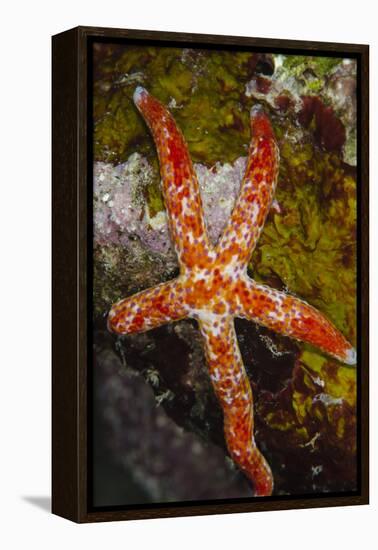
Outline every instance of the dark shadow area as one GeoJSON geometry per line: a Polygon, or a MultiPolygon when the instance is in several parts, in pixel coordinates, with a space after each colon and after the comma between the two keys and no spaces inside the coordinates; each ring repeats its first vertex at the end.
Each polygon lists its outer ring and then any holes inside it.
{"type": "Polygon", "coordinates": [[[36,507],[37,507],[46,512],[51,512],[51,497],[49,496],[23,496],[22,499],[36,507]]]}

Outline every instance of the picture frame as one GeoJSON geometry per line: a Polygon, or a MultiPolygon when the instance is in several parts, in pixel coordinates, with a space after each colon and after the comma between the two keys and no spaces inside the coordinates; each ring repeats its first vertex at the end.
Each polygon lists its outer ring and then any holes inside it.
{"type": "MultiPolygon", "coordinates": [[[[367,45],[317,42],[87,27],[78,27],[53,36],[52,41],[52,248],[53,255],[52,322],[52,513],[79,523],[136,519],[369,504],[369,357],[368,328],[369,297],[368,293],[369,175],[369,49],[367,45]],[[184,51],[199,50],[260,53],[263,67],[258,84],[246,99],[246,105],[255,102],[260,92],[263,105],[270,103],[264,98],[264,87],[269,86],[270,54],[293,56],[352,59],[356,66],[356,114],[355,129],[356,164],[352,171],[344,157],[336,168],[356,183],[356,273],[357,289],[354,298],[356,305],[356,346],[358,359],[355,383],[356,399],[350,413],[354,419],[355,455],[349,460],[355,460],[355,484],[352,489],[346,477],[341,477],[339,490],[332,490],[332,482],[325,480],[323,492],[289,494],[282,489],[281,494],[236,497],[232,496],[178,500],[173,498],[130,502],[94,505],[96,492],[101,483],[101,470],[94,457],[99,451],[100,439],[95,418],[99,409],[95,402],[96,384],[100,384],[93,367],[96,343],[93,337],[93,313],[98,294],[93,293],[94,258],[93,253],[93,179],[95,117],[94,82],[98,78],[93,55],[95,45],[101,45],[101,53],[108,46],[143,48],[176,48],[184,51]]],[[[301,125],[320,139],[316,147],[327,149],[326,137],[319,136],[319,121],[328,128],[331,123],[326,117],[337,118],[330,105],[311,104],[301,125]]],[[[245,133],[245,127],[236,114],[222,113],[235,133],[245,133]]],[[[329,151],[340,157],[341,151],[333,125],[329,151]]],[[[126,161],[125,151],[114,154],[114,163],[126,161]]],[[[310,431],[305,442],[296,444],[302,448],[315,442],[310,431]]],[[[309,68],[308,77],[317,91],[316,74],[309,68]]],[[[180,107],[173,96],[170,106],[175,117],[180,107]]],[[[139,142],[130,140],[128,154],[132,153],[139,142]]],[[[193,420],[193,432],[206,433],[193,420]]],[[[112,163],[112,138],[108,140],[110,165],[112,163]]],[[[162,374],[150,371],[150,385],[154,385],[154,377],[162,374]]],[[[109,82],[101,82],[105,96],[109,89],[109,82]]],[[[111,85],[122,88],[123,82],[112,79],[111,85]]],[[[215,426],[221,417],[219,410],[212,421],[215,426]]],[[[131,82],[127,80],[128,97],[131,102],[131,82]]],[[[224,91],[234,83],[222,81],[224,91]]],[[[231,463],[232,476],[239,476],[238,472],[231,463]]],[[[227,456],[225,444],[221,441],[219,446],[227,456]]],[[[197,149],[198,158],[202,158],[205,165],[207,161],[197,149]]],[[[112,59],[113,52],[106,51],[107,59],[112,59]]],[[[190,480],[190,472],[186,471],[185,476],[190,480]]],[[[116,451],[127,453],[127,448],[116,451]]],[[[278,110],[286,108],[276,104],[278,110]]],[[[344,430],[342,421],[338,429],[344,430]]],[[[323,404],[327,397],[320,397],[323,404]]],[[[190,61],[194,67],[196,59],[190,61]]],[[[166,98],[159,98],[162,104],[166,98]]]]}

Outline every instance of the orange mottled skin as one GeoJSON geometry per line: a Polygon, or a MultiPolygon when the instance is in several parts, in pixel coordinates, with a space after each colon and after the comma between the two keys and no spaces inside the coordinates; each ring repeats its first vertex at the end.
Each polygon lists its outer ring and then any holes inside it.
{"type": "Polygon", "coordinates": [[[109,330],[119,334],[124,334],[147,331],[166,323],[189,317],[197,320],[203,339],[209,373],[216,394],[224,414],[224,433],[229,452],[235,462],[253,483],[256,496],[267,496],[273,492],[273,478],[269,465],[257,447],[254,438],[253,396],[240,353],[234,328],[234,317],[246,318],[287,336],[309,343],[342,361],[351,364],[355,362],[355,352],[343,335],[317,310],[305,302],[286,293],[258,284],[247,276],[247,265],[258,240],[273,201],[279,166],[279,152],[269,118],[258,105],[251,110],[251,141],[247,165],[240,192],[229,221],[215,247],[211,245],[207,235],[198,183],[185,140],[169,111],[143,88],[137,87],[133,99],[150,128],[159,154],[163,191],[172,238],[180,265],[180,274],[177,279],[159,285],[122,300],[111,308],[108,319],[109,330]]]}

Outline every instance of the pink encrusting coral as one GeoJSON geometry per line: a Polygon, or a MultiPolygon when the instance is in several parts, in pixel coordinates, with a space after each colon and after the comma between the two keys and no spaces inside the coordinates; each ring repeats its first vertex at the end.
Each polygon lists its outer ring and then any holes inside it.
{"type": "MultiPolygon", "coordinates": [[[[148,250],[164,255],[173,248],[168,226],[168,221],[165,211],[161,211],[154,215],[150,215],[148,205],[144,199],[143,192],[152,181],[153,173],[147,159],[138,153],[133,153],[125,163],[115,166],[109,163],[99,162],[94,163],[94,198],[96,206],[94,210],[94,242],[101,245],[114,244],[127,245],[130,238],[138,238],[148,250]]],[[[209,168],[202,164],[194,164],[194,169],[198,178],[206,225],[210,241],[215,244],[226,224],[238,195],[247,160],[245,157],[240,157],[232,164],[228,163],[224,164],[218,163],[209,168]]]]}
{"type": "Polygon", "coordinates": [[[137,153],[129,157],[128,161],[117,166],[108,163],[98,162],[94,164],[94,242],[99,245],[116,244],[127,246],[130,239],[137,238],[150,250],[164,254],[170,249],[171,245],[165,213],[161,212],[155,219],[150,218],[144,201],[143,192],[152,180],[152,169],[146,159],[137,153]]]}
{"type": "Polygon", "coordinates": [[[108,329],[118,334],[143,332],[173,321],[189,317],[197,320],[203,339],[208,368],[215,393],[223,410],[225,438],[231,457],[252,482],[257,496],[271,495],[273,488],[273,477],[268,463],[258,448],[254,436],[254,408],[252,391],[242,360],[234,328],[234,317],[242,317],[269,328],[278,333],[309,343],[345,363],[352,364],[356,363],[356,353],[351,345],[323,314],[302,300],[283,292],[258,284],[247,276],[247,265],[260,236],[273,201],[278,176],[279,152],[274,133],[268,117],[260,106],[254,106],[251,111],[251,144],[239,194],[229,219],[215,245],[210,241],[205,222],[198,180],[183,136],[169,111],[143,88],[137,87],[134,96],[134,101],[149,126],[154,138],[159,156],[163,191],[171,234],[180,269],[179,277],[128,297],[113,305],[108,316],[108,329]]]}

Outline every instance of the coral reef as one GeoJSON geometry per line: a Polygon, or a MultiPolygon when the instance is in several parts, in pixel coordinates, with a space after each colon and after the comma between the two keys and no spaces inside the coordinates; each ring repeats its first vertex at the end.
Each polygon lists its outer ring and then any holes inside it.
{"type": "MultiPolygon", "coordinates": [[[[355,64],[352,60],[197,50],[96,44],[94,64],[95,179],[94,216],[94,338],[100,354],[114,346],[132,371],[158,373],[159,387],[146,377],[161,407],[174,423],[207,442],[213,442],[225,452],[221,415],[207,376],[202,349],[195,325],[186,321],[145,334],[99,340],[105,329],[105,317],[111,304],[125,296],[174,277],[179,269],[166,228],[166,216],[159,186],[159,168],[151,136],[138,115],[131,100],[136,84],[144,84],[170,107],[187,140],[199,179],[210,236],[215,241],[229,213],[239,188],[249,141],[248,110],[257,101],[268,109],[277,135],[281,158],[277,198],[280,210],[271,211],[249,267],[255,279],[278,289],[288,289],[324,312],[353,344],[356,340],[356,277],[355,64]],[[335,126],[339,129],[336,145],[332,142],[335,126]]],[[[256,394],[256,439],[273,468],[277,495],[352,490],[356,487],[356,372],[304,345],[300,345],[240,320],[236,325],[238,340],[249,377],[256,394]]],[[[113,416],[123,418],[118,400],[110,404],[113,416]]],[[[197,482],[184,498],[198,499],[197,482]]],[[[120,443],[116,455],[126,456],[127,446],[120,443]]],[[[112,435],[108,444],[116,445],[112,435]]]]}

